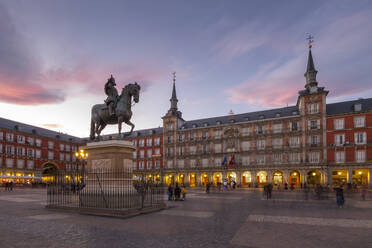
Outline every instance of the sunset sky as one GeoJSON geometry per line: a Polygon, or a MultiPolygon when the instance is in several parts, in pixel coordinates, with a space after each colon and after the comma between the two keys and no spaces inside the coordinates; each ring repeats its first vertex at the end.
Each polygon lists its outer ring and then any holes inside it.
{"type": "MultiPolygon", "coordinates": [[[[115,76],[119,93],[125,84],[137,81],[142,87],[139,103],[133,107],[134,115],[132,119],[138,129],[162,126],[162,117],[169,108],[172,86],[172,72],[177,71],[177,88],[178,106],[186,120],[225,115],[232,109],[235,114],[295,104],[298,91],[304,88],[305,80],[304,76],[308,51],[305,38],[309,32],[316,38],[312,49],[319,85],[330,91],[327,101],[334,102],[372,96],[371,66],[372,62],[372,1],[313,1],[236,1],[201,0],[189,1],[110,1],[76,0],[66,1],[36,0],[30,1],[0,0],[0,117],[43,127],[81,137],[89,136],[90,112],[92,105],[103,102],[106,97],[103,88],[111,73],[115,76]]],[[[117,132],[117,126],[110,126],[103,133],[117,132]]],[[[130,127],[124,126],[124,130],[128,131],[130,127]]]]}

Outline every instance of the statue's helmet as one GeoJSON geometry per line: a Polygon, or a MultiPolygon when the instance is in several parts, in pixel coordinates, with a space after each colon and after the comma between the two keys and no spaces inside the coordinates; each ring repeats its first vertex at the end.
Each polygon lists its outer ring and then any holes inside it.
{"type": "Polygon", "coordinates": [[[108,83],[109,83],[115,86],[116,85],[114,77],[113,77],[111,73],[111,77],[108,79],[108,83]]]}

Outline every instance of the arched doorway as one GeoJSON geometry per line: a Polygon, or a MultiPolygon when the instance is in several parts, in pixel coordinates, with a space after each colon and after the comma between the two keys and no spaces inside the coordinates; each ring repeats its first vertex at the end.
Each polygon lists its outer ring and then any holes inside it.
{"type": "Polygon", "coordinates": [[[244,171],[242,174],[241,183],[242,181],[242,186],[245,187],[243,186],[247,187],[251,185],[252,181],[252,177],[250,172],[248,171],[244,171]]]}
{"type": "Polygon", "coordinates": [[[215,172],[213,175],[213,181],[214,185],[217,185],[217,183],[222,183],[222,173],[220,172],[215,172]]]}
{"type": "Polygon", "coordinates": [[[236,173],[234,172],[228,172],[227,174],[227,178],[229,183],[232,181],[236,181],[234,182],[238,181],[236,179],[236,173]]]}
{"type": "Polygon", "coordinates": [[[273,184],[276,185],[280,185],[284,184],[284,179],[283,172],[279,171],[277,171],[273,173],[273,184]]]}
{"type": "Polygon", "coordinates": [[[348,179],[348,170],[342,169],[338,169],[340,170],[332,170],[332,184],[341,185],[343,185],[347,183],[348,179]]]}
{"type": "Polygon", "coordinates": [[[46,183],[50,182],[54,182],[55,180],[55,178],[58,172],[58,166],[55,164],[50,162],[46,162],[42,167],[43,168],[42,173],[42,182],[46,182],[46,183]]]}
{"type": "Polygon", "coordinates": [[[352,183],[354,184],[367,186],[368,185],[369,171],[368,169],[354,169],[352,172],[352,183]]]}
{"type": "Polygon", "coordinates": [[[189,176],[189,186],[191,187],[195,187],[196,185],[196,174],[194,173],[190,173],[189,176]]]}
{"type": "Polygon", "coordinates": [[[257,184],[259,185],[263,185],[267,183],[267,173],[265,171],[261,171],[257,173],[257,184]]]}
{"type": "Polygon", "coordinates": [[[201,174],[201,182],[202,186],[205,186],[208,182],[209,184],[209,181],[208,174],[205,172],[201,174]]]}
{"type": "Polygon", "coordinates": [[[161,179],[160,174],[156,174],[154,177],[154,181],[156,184],[160,184],[161,183],[161,179]]]}
{"type": "Polygon", "coordinates": [[[180,185],[184,185],[185,183],[185,175],[183,173],[179,173],[181,174],[178,174],[178,182],[180,185]]]}
{"type": "Polygon", "coordinates": [[[174,174],[166,174],[165,179],[167,185],[173,185],[174,183],[174,174]]]}
{"type": "Polygon", "coordinates": [[[296,186],[300,185],[301,183],[300,177],[300,173],[297,171],[292,171],[290,174],[290,184],[296,186]]]}
{"type": "Polygon", "coordinates": [[[311,185],[320,184],[322,183],[321,177],[322,175],[320,171],[316,170],[313,170],[307,173],[307,183],[311,185]]]}
{"type": "Polygon", "coordinates": [[[152,174],[148,174],[146,177],[146,181],[151,182],[153,182],[153,175],[152,174]]]}

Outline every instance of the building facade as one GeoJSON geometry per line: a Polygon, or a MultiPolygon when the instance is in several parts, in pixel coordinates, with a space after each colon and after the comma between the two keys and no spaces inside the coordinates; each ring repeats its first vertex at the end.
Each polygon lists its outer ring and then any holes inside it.
{"type": "MultiPolygon", "coordinates": [[[[192,186],[202,186],[209,182],[216,184],[224,179],[234,180],[243,187],[265,184],[271,182],[275,184],[282,184],[286,183],[298,186],[305,183],[310,184],[354,183],[366,185],[371,185],[372,163],[372,138],[371,129],[372,99],[361,99],[356,101],[327,104],[326,100],[328,91],[319,86],[316,78],[317,73],[310,48],[305,76],[306,81],[304,90],[299,91],[297,103],[295,106],[241,114],[236,115],[232,113],[226,116],[187,121],[182,118],[182,112],[178,110],[175,83],[174,79],[170,108],[163,118],[163,156],[164,166],[154,173],[161,176],[161,181],[168,184],[176,182],[182,183],[192,186]],[[340,124],[344,120],[344,127],[340,124]]],[[[137,166],[135,175],[147,175],[151,177],[152,172],[137,166]]]]}
{"type": "Polygon", "coordinates": [[[13,121],[6,119],[0,118],[0,171],[1,183],[11,181],[17,183],[27,183],[45,181],[50,179],[50,173],[57,170],[66,170],[76,169],[79,165],[75,158],[74,153],[82,142],[80,138],[75,137],[45,129],[13,121]]]}

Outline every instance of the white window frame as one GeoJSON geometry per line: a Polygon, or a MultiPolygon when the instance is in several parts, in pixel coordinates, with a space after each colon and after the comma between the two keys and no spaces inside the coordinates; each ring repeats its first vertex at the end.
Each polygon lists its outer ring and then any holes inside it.
{"type": "Polygon", "coordinates": [[[334,119],[334,130],[341,130],[345,128],[345,123],[344,118],[337,118],[339,119],[334,119]]]}
{"type": "Polygon", "coordinates": [[[365,127],[365,116],[358,116],[354,117],[354,127],[356,128],[365,127]]]}

